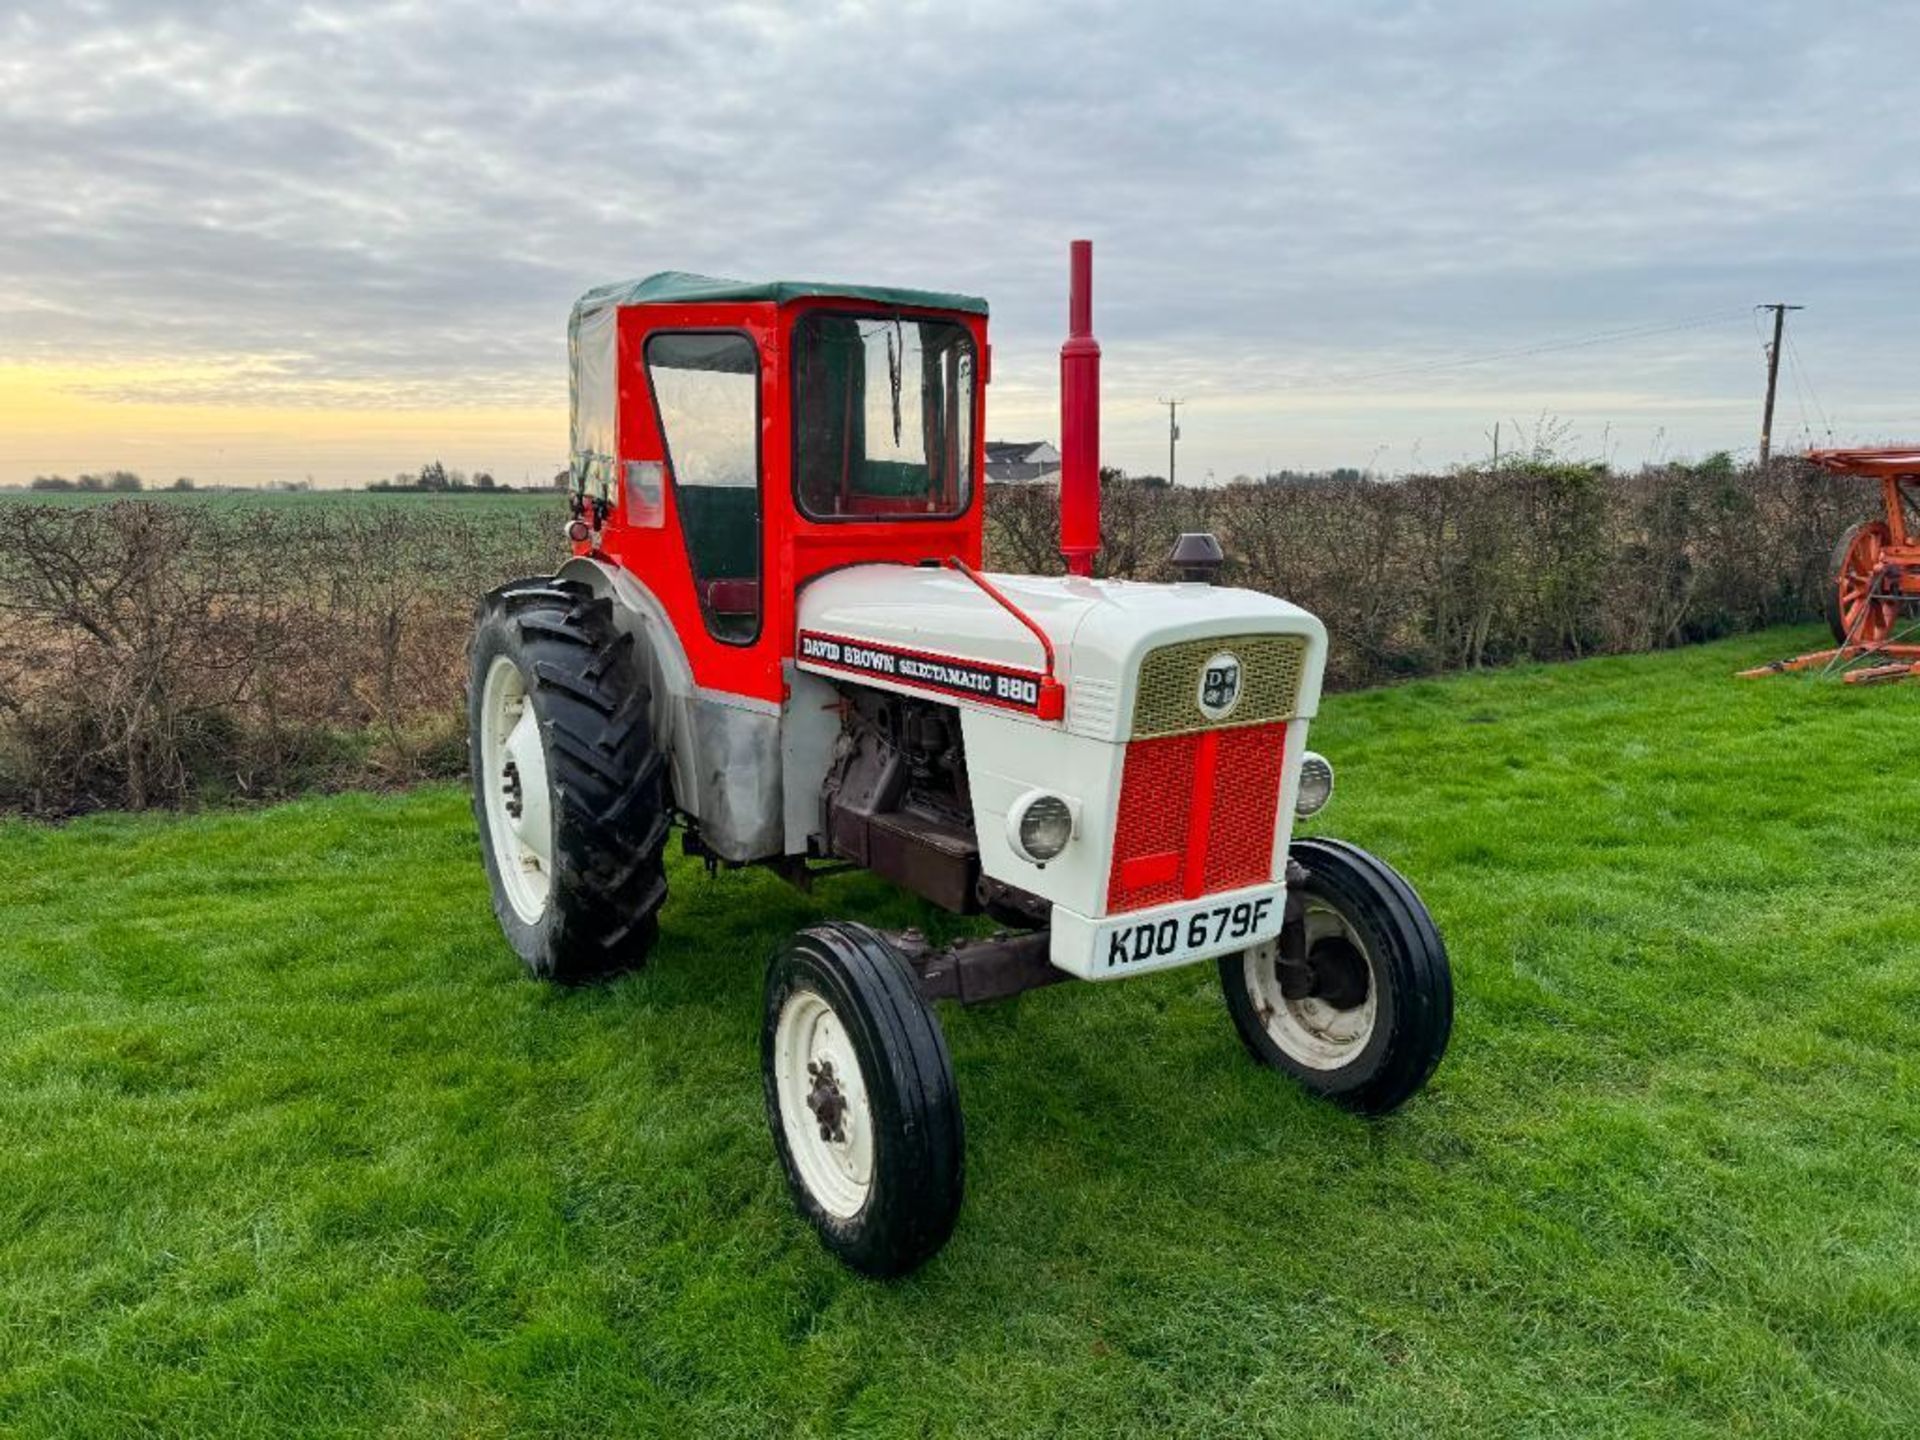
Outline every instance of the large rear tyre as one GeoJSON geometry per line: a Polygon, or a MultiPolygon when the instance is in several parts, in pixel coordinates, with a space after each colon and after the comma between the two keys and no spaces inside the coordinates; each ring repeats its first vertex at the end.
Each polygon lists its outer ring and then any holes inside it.
{"type": "Polygon", "coordinates": [[[906,1274],[941,1249],[955,1227],[965,1177],[962,1118],[948,1050],[936,1018],[905,961],[877,932],[853,923],[827,923],[800,932],[772,959],[766,981],[762,1039],[763,1080],[770,1127],[794,1202],[835,1256],[855,1271],[882,1278],[906,1274]]]}
{"type": "Polygon", "coordinates": [[[568,984],[588,980],[643,962],[657,935],[657,914],[667,895],[662,855],[669,825],[662,756],[654,747],[649,722],[649,690],[630,635],[615,626],[610,601],[575,582],[530,578],[495,590],[480,603],[470,650],[469,725],[473,804],[496,914],[511,946],[534,975],[568,984]]]}
{"type": "Polygon", "coordinates": [[[1276,940],[1221,959],[1219,969],[1229,1013],[1246,1048],[1260,1061],[1291,1076],[1315,1093],[1359,1113],[1380,1114],[1397,1109],[1424,1086],[1445,1053],[1452,1022],[1452,984],[1446,951],[1429,912],[1408,883],[1386,863],[1353,845],[1334,840],[1302,840],[1290,850],[1307,875],[1297,886],[1301,917],[1276,940]]]}
{"type": "Polygon", "coordinates": [[[1854,525],[1838,541],[1831,558],[1826,614],[1836,645],[1876,645],[1888,639],[1899,615],[1898,601],[1872,598],[1882,554],[1892,535],[1885,520],[1873,520],[1854,525]]]}

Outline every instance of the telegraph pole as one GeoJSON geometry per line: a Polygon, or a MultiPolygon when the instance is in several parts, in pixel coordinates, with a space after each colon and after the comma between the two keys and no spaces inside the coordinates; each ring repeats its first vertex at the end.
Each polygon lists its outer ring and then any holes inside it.
{"type": "Polygon", "coordinates": [[[1168,483],[1170,488],[1175,482],[1175,449],[1179,434],[1177,419],[1177,408],[1187,402],[1180,398],[1162,398],[1157,402],[1167,406],[1169,413],[1169,448],[1168,483]]]}
{"type": "Polygon", "coordinates": [[[1772,310],[1774,317],[1772,342],[1767,348],[1768,366],[1767,386],[1759,448],[1759,464],[1763,470],[1768,465],[1771,449],[1771,430],[1774,416],[1778,369],[1783,335],[1785,312],[1792,310],[1802,310],[1803,306],[1777,303],[1759,305],[1757,309],[1772,310]]]}

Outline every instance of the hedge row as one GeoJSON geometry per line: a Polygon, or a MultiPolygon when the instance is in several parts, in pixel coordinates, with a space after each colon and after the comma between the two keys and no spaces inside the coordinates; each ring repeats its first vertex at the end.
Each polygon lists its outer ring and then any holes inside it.
{"type": "Polygon", "coordinates": [[[319,506],[297,510],[125,500],[77,507],[0,503],[0,807],[53,816],[101,808],[171,807],[205,799],[272,798],[313,789],[394,784],[460,772],[465,762],[460,713],[464,646],[475,597],[505,578],[551,570],[562,554],[558,517],[525,512],[445,514],[399,507],[319,506]]]}
{"type": "MultiPolygon", "coordinates": [[[[317,788],[403,783],[462,771],[463,646],[475,597],[506,578],[550,570],[561,556],[557,513],[314,506],[296,511],[129,501],[82,507],[0,504],[0,808],[45,815],[284,795],[317,788]]],[[[1866,487],[1784,461],[1763,472],[1718,461],[1617,475],[1592,467],[1537,463],[1384,482],[1316,479],[1178,490],[1111,477],[1103,514],[1106,573],[1166,579],[1165,558],[1181,530],[1213,530],[1229,555],[1223,581],[1284,595],[1325,618],[1333,635],[1330,684],[1349,687],[1463,667],[1664,647],[1819,614],[1834,538],[1873,504],[1866,487]]],[[[989,561],[1006,570],[1055,571],[1056,499],[1045,488],[1005,488],[990,497],[989,561]]]]}
{"type": "MultiPolygon", "coordinates": [[[[1222,581],[1284,596],[1323,617],[1331,633],[1330,683],[1350,687],[1480,665],[1651,650],[1820,615],[1836,538],[1855,520],[1877,512],[1877,490],[1796,461],[1779,461],[1764,471],[1718,458],[1699,465],[1671,465],[1618,475],[1596,466],[1532,463],[1387,481],[1312,479],[1175,491],[1123,481],[1106,485],[1103,509],[1104,561],[1115,575],[1172,579],[1165,559],[1181,530],[1211,530],[1228,552],[1222,581]]],[[[1052,494],[1030,489],[996,496],[993,530],[997,563],[1017,570],[1053,564],[1058,510],[1052,494]]]]}

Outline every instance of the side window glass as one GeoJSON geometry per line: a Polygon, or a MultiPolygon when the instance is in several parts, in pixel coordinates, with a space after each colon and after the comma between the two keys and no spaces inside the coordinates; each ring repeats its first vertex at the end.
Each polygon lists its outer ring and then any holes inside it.
{"type": "Polygon", "coordinates": [[[667,450],[667,465],[695,584],[709,631],[718,639],[741,645],[758,637],[761,616],[758,421],[758,357],[753,341],[739,334],[663,333],[650,337],[644,350],[649,382],[667,450]]]}

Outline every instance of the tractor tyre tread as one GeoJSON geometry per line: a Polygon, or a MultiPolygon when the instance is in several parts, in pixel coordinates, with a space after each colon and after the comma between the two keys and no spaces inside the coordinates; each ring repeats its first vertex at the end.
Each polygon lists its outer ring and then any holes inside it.
{"type": "MultiPolygon", "coordinates": [[[[632,635],[616,627],[610,602],[576,581],[537,579],[513,582],[490,593],[479,604],[471,657],[470,732],[477,746],[480,697],[487,667],[501,654],[510,654],[520,666],[545,736],[554,823],[554,867],[547,910],[532,926],[516,916],[495,879],[494,907],[511,942],[533,975],[562,983],[583,983],[642,963],[657,937],[657,918],[667,893],[663,853],[670,826],[663,757],[654,746],[649,716],[651,698],[643,667],[637,663],[632,635]]],[[[487,822],[476,753],[473,793],[475,815],[484,839],[487,822]]],[[[495,863],[491,843],[482,843],[490,873],[495,863]]]]}

